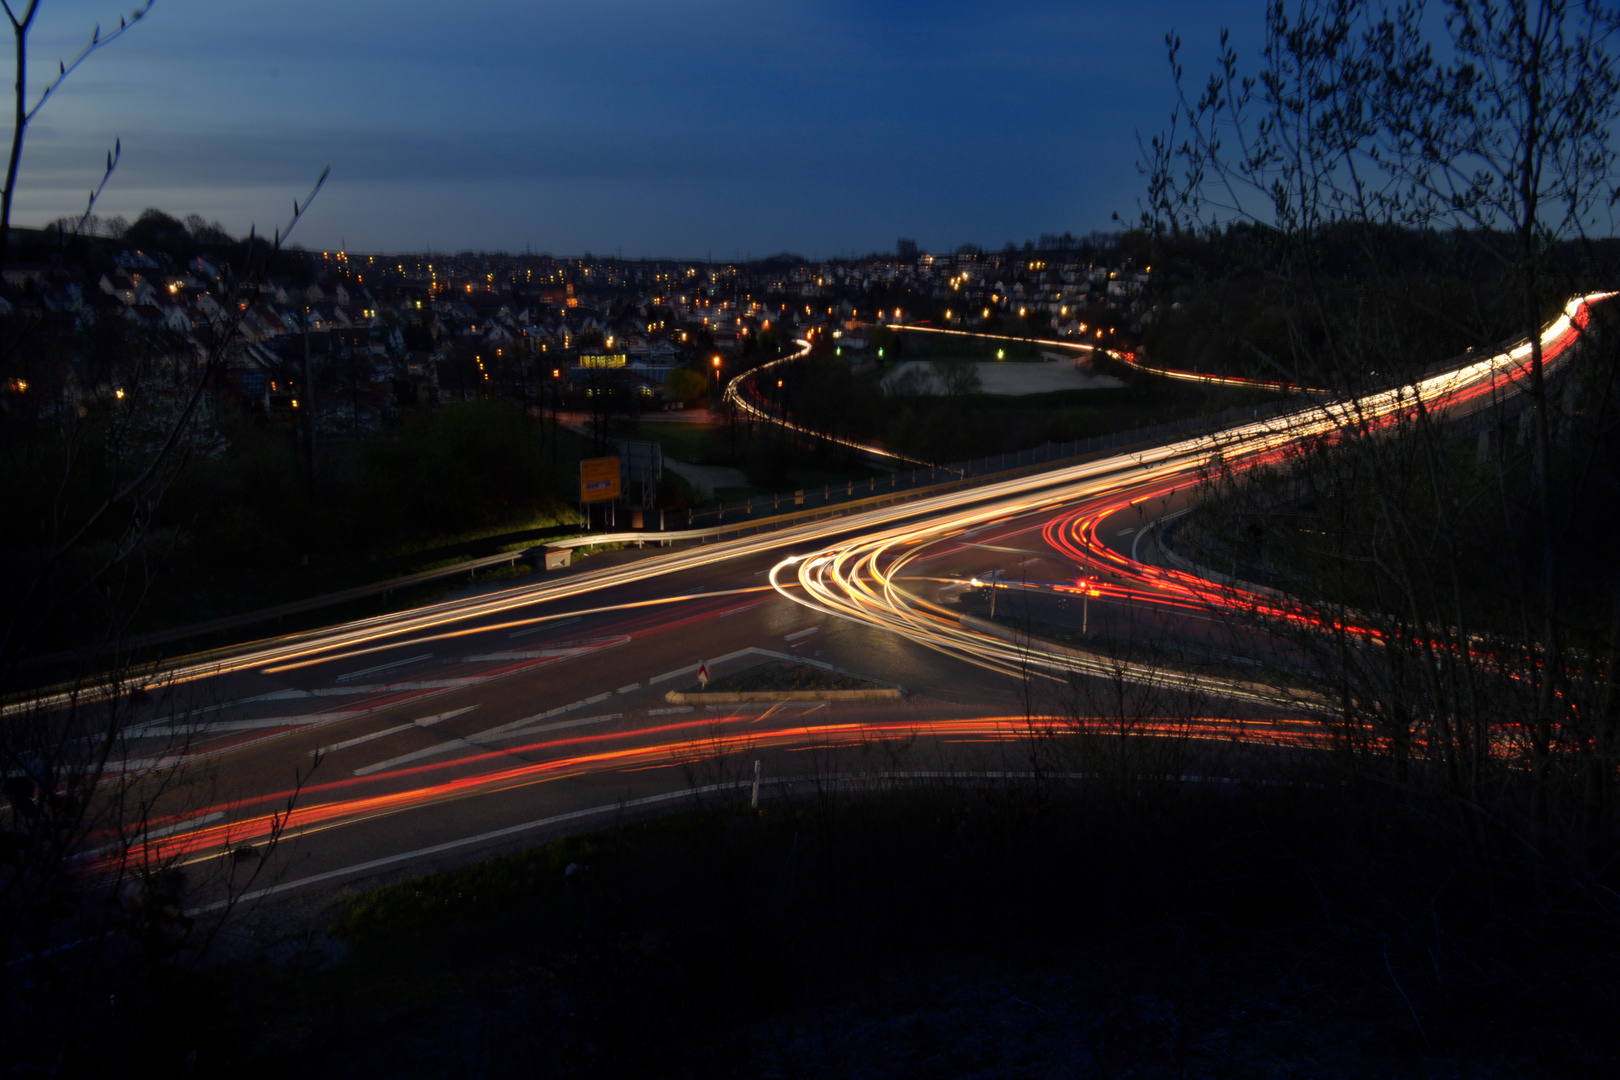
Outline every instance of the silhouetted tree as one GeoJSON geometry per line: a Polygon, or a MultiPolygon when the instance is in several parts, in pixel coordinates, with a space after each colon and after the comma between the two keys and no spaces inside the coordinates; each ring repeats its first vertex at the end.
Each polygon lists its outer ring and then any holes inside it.
{"type": "Polygon", "coordinates": [[[1405,387],[1413,406],[1386,428],[1350,410],[1339,437],[1309,443],[1293,460],[1258,474],[1215,470],[1203,533],[1216,548],[1294,591],[1310,618],[1276,623],[1339,709],[1345,742],[1394,767],[1401,782],[1432,781],[1455,796],[1471,822],[1525,820],[1530,842],[1544,846],[1554,817],[1605,852],[1617,839],[1617,707],[1609,687],[1619,643],[1620,580],[1609,560],[1581,559],[1577,538],[1611,507],[1617,426],[1615,335],[1592,326],[1560,372],[1546,370],[1539,331],[1570,296],[1613,279],[1594,226],[1606,219],[1620,177],[1609,135],[1620,116],[1620,77],[1611,55],[1620,16],[1596,2],[1449,0],[1436,22],[1420,4],[1387,10],[1359,0],[1306,0],[1295,7],[1270,3],[1259,69],[1245,69],[1224,33],[1215,72],[1194,92],[1184,88],[1179,38],[1169,37],[1172,70],[1183,92],[1170,129],[1148,146],[1146,224],[1169,253],[1210,244],[1228,257],[1229,275],[1263,294],[1275,332],[1237,335],[1245,348],[1301,385],[1330,388],[1340,398],[1380,387],[1405,387]],[[1504,336],[1529,343],[1521,371],[1466,427],[1415,398],[1415,380],[1443,356],[1436,342],[1494,351],[1504,336]],[[1422,254],[1449,251],[1441,267],[1422,254]]]}

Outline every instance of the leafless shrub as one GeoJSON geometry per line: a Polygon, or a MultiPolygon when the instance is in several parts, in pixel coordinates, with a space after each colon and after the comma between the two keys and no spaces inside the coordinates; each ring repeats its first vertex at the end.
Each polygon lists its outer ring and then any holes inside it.
{"type": "MultiPolygon", "coordinates": [[[[1612,284],[1612,246],[1599,232],[1618,180],[1611,133],[1620,112],[1620,77],[1612,53],[1620,16],[1605,6],[1561,0],[1449,1],[1438,24],[1420,5],[1390,10],[1354,0],[1307,0],[1295,9],[1270,5],[1259,68],[1247,70],[1224,38],[1210,79],[1182,97],[1170,131],[1149,145],[1147,226],[1174,252],[1211,244],[1233,254],[1267,312],[1232,334],[1253,363],[1339,395],[1414,385],[1425,369],[1468,348],[1486,356],[1514,338],[1528,343],[1522,370],[1485,405],[1434,410],[1416,397],[1392,425],[1353,415],[1271,471],[1212,474],[1200,532],[1212,570],[1259,579],[1296,597],[1259,617],[1289,659],[1286,674],[1336,705],[1330,729],[1357,772],[1414,793],[1440,794],[1484,849],[1489,834],[1549,859],[1556,849],[1609,873],[1620,834],[1612,679],[1620,582],[1611,561],[1584,556],[1609,526],[1616,430],[1614,333],[1597,322],[1582,329],[1570,362],[1549,366],[1539,332],[1569,297],[1612,284]]],[[[1170,37],[1172,70],[1181,85],[1180,40],[1170,37]]]]}

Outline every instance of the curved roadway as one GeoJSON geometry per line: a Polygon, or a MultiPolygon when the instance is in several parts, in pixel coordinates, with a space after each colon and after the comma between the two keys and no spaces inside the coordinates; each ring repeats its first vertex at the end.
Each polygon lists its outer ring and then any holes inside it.
{"type": "MultiPolygon", "coordinates": [[[[122,842],[147,843],[153,854],[207,870],[198,905],[218,904],[227,879],[249,894],[325,898],[335,886],[425,870],[565,831],[749,786],[757,760],[767,788],[858,773],[1017,772],[1029,764],[1021,741],[1049,720],[1018,705],[1031,679],[1070,685],[1086,676],[1151,678],[1198,705],[1180,730],[1303,745],[1318,738],[1310,702],[1246,680],[1229,664],[1198,669],[1058,648],[971,616],[989,602],[1047,605],[1055,620],[1094,619],[1150,636],[1165,619],[1204,618],[1279,602],[1146,561],[1143,533],[1184,506],[1197,472],[1217,455],[1239,467],[1268,460],[1299,438],[1384,425],[1420,398],[1428,409],[1465,409],[1505,387],[1522,369],[1528,345],[1407,387],[1124,455],[717,544],[596,557],[562,578],[468,595],[430,606],[171,664],[153,680],[151,700],[135,708],[112,768],[140,789],[169,784],[139,834],[98,837],[104,859],[122,842]],[[699,662],[718,677],[767,662],[820,666],[907,691],[898,701],[819,701],[708,705],[666,701],[667,691],[693,689],[699,662]],[[267,865],[260,857],[265,839],[278,831],[283,842],[267,865]]],[[[1597,295],[1574,301],[1542,337],[1548,363],[1573,345],[1597,295]]]]}

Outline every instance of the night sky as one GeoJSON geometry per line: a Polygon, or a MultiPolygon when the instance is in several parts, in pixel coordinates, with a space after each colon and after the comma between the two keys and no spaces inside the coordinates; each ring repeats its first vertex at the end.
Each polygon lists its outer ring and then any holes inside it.
{"type": "MultiPolygon", "coordinates": [[[[1140,190],[1137,138],[1161,129],[1174,102],[1162,38],[1173,27],[1184,37],[1188,72],[1206,70],[1223,22],[1252,42],[1263,16],[1261,3],[826,2],[438,0],[160,0],[146,21],[83,65],[31,128],[14,221],[33,225],[81,209],[115,135],[123,138],[124,160],[97,210],[133,218],[147,206],[219,220],[234,233],[278,226],[327,163],[333,176],[295,238],[308,246],[374,250],[470,249],[733,258],[791,250],[810,256],[892,249],[897,236],[915,237],[926,251],[1031,240],[1041,233],[1115,228],[1111,214],[1134,220],[1140,190]]],[[[95,22],[115,26],[122,7],[96,0],[47,0],[35,36],[35,86],[82,46],[95,22]]]]}

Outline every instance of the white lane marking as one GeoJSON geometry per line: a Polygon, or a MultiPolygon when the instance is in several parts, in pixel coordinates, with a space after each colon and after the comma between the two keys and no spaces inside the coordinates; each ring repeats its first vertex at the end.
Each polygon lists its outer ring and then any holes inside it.
{"type": "Polygon", "coordinates": [[[288,689],[192,708],[167,718],[161,716],[127,728],[125,734],[131,737],[139,737],[148,728],[158,725],[169,731],[195,718],[209,713],[218,712],[244,705],[273,701],[307,698],[318,695],[354,695],[368,692],[371,687],[346,687],[334,689],[320,689],[312,691],[297,689],[288,689]]]}
{"type": "Polygon", "coordinates": [[[560,730],[603,723],[623,718],[623,713],[614,713],[569,720],[535,727],[523,728],[495,736],[487,741],[500,741],[519,738],[560,730]]]}
{"type": "MultiPolygon", "coordinates": [[[[650,686],[686,675],[695,673],[699,669],[700,664],[694,664],[687,667],[664,673],[649,679],[647,684],[650,686]]],[[[727,657],[715,660],[714,664],[718,664],[732,657],[727,657]]]]}
{"type": "Polygon", "coordinates": [[[353,776],[365,776],[429,757],[438,756],[470,745],[469,741],[462,739],[456,739],[422,750],[402,755],[353,770],[353,776]]]}
{"type": "Polygon", "coordinates": [[[420,680],[387,684],[376,688],[378,692],[407,689],[428,689],[449,688],[470,685],[479,681],[479,676],[420,680]]]}
{"type": "Polygon", "coordinates": [[[571,618],[507,634],[509,638],[517,638],[580,622],[582,618],[578,616],[571,618]]]}
{"type": "Polygon", "coordinates": [[[714,617],[722,618],[748,611],[770,602],[767,600],[741,606],[730,611],[724,612],[714,617]]]}
{"type": "Polygon", "coordinates": [[[566,657],[581,655],[581,650],[553,647],[530,650],[511,650],[492,653],[473,654],[460,658],[462,663],[493,662],[515,660],[566,657]]]}
{"type": "Polygon", "coordinates": [[[783,640],[790,641],[795,641],[815,634],[819,632],[819,627],[811,627],[785,636],[783,640]]]}
{"type": "MultiPolygon", "coordinates": [[[[221,711],[243,705],[271,701],[306,698],[311,695],[309,691],[294,689],[287,689],[189,709],[167,722],[173,723],[174,719],[185,720],[208,713],[221,711]]],[[[132,725],[128,730],[133,732],[147,725],[132,725]]],[[[146,724],[166,722],[161,718],[155,718],[146,724]]],[[[353,693],[357,690],[345,689],[343,693],[353,693]]]]}
{"type": "Polygon", "coordinates": [[[412,664],[432,658],[434,654],[430,652],[388,663],[339,675],[333,681],[341,683],[379,672],[412,664]]]}
{"type": "Polygon", "coordinates": [[[616,694],[622,694],[634,691],[641,687],[641,683],[635,682],[618,688],[613,692],[616,694]]]}
{"type": "Polygon", "coordinates": [[[136,737],[155,725],[171,730],[201,716],[247,705],[269,702],[326,697],[353,697],[404,688],[417,688],[452,685],[452,682],[417,682],[393,684],[368,684],[306,689],[290,688],[188,709],[169,718],[156,717],[141,724],[131,725],[125,733],[136,737]]]}
{"type": "Polygon", "coordinates": [[[106,771],[112,773],[130,771],[143,771],[164,768],[171,768],[184,760],[188,761],[204,755],[169,755],[161,758],[133,758],[115,759],[108,762],[106,771]]]}
{"type": "MultiPolygon", "coordinates": [[[[374,706],[358,704],[346,710],[245,720],[192,724],[153,722],[143,727],[129,729],[130,738],[154,738],[181,734],[192,735],[221,732],[270,729],[280,727],[305,727],[341,721],[396,707],[402,703],[393,702],[374,706]]],[[[442,691],[466,688],[487,680],[475,676],[454,679],[422,680],[349,688],[336,692],[339,696],[364,692],[387,694],[416,690],[442,691]]],[[[152,759],[134,759],[127,767],[148,767],[152,759]]],[[[329,696],[334,691],[313,691],[313,696],[329,696]]],[[[111,761],[108,767],[114,769],[126,767],[111,761]]],[[[237,749],[246,744],[236,744],[224,750],[237,749]]],[[[209,755],[195,753],[186,756],[193,758],[209,755]]]]}
{"type": "MultiPolygon", "coordinates": [[[[830,670],[834,670],[833,665],[796,655],[782,653],[757,647],[747,647],[706,661],[711,668],[744,656],[753,655],[821,667],[830,670]]],[[[688,666],[658,675],[649,679],[646,683],[651,686],[697,672],[700,664],[695,663],[688,666]]]]}
{"type": "Polygon", "coordinates": [[[646,716],[658,716],[694,712],[694,706],[675,706],[648,710],[646,712],[646,716]]]}
{"type": "Polygon", "coordinates": [[[467,748],[479,749],[482,742],[492,741],[495,737],[579,708],[606,700],[612,694],[604,693],[550,710],[546,712],[494,727],[468,736],[455,738],[433,747],[395,757],[354,770],[352,775],[359,776],[369,775],[401,765],[467,748]]]}
{"type": "Polygon", "coordinates": [[[150,725],[133,734],[142,738],[181,735],[193,735],[222,732],[256,730],[281,727],[319,725],[346,719],[363,714],[363,710],[350,709],[334,712],[272,717],[235,721],[221,721],[210,723],[190,725],[186,724],[150,725]]]}
{"type": "Polygon", "coordinates": [[[1130,557],[1133,562],[1138,562],[1137,547],[1142,538],[1148,535],[1152,527],[1157,527],[1191,512],[1191,507],[1175,513],[1164,516],[1158,519],[1149,526],[1139,532],[1131,547],[1130,557]]]}
{"type": "Polygon", "coordinates": [[[422,718],[376,732],[324,746],[310,752],[310,756],[345,749],[404,731],[430,726],[439,722],[462,715],[477,709],[478,705],[468,707],[422,718]]]}
{"type": "Polygon", "coordinates": [[[518,660],[527,659],[564,659],[587,655],[628,643],[633,639],[628,634],[594,639],[558,643],[536,649],[519,649],[469,655],[461,658],[462,663],[518,660]]]}
{"type": "Polygon", "coordinates": [[[231,903],[249,902],[273,895],[407,861],[515,835],[552,825],[635,808],[654,805],[721,791],[740,789],[746,781],[733,781],[638,798],[552,816],[394,855],[388,856],[249,892],[233,900],[220,901],[187,911],[189,916],[220,910],[231,903]]]}
{"type": "MultiPolygon", "coordinates": [[[[113,759],[107,762],[106,771],[111,774],[171,767],[183,761],[194,762],[253,747],[284,737],[284,732],[272,731],[266,735],[186,753],[152,757],[113,759]]],[[[415,700],[419,702],[443,692],[470,687],[493,681],[492,677],[480,675],[453,679],[427,680],[389,684],[371,688],[379,692],[395,693],[406,690],[436,691],[418,695],[415,700]]],[[[391,700],[379,704],[355,706],[349,711],[324,715],[324,722],[336,722],[402,707],[406,702],[391,700]]],[[[311,724],[292,724],[299,729],[315,726],[311,724]]],[[[504,678],[511,672],[493,677],[504,678]]],[[[148,732],[139,732],[136,737],[144,736],[148,732]]]]}
{"type": "Polygon", "coordinates": [[[602,695],[595,698],[578,701],[567,705],[554,708],[548,711],[495,727],[469,736],[469,739],[480,739],[489,738],[514,729],[525,727],[603,700],[608,695],[602,695]]]}
{"type": "Polygon", "coordinates": [[[1130,527],[1117,531],[1116,536],[1122,537],[1131,535],[1137,531],[1137,527],[1130,527]]]}

